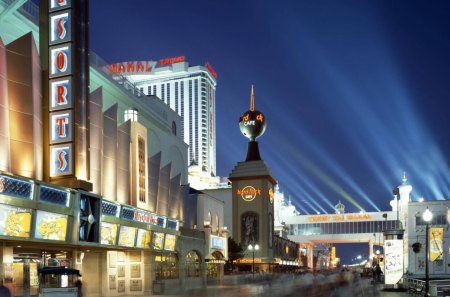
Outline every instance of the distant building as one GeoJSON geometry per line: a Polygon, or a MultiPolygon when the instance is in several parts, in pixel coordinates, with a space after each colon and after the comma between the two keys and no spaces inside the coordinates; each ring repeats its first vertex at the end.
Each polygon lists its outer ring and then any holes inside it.
{"type": "Polygon", "coordinates": [[[179,127],[180,135],[189,146],[187,166],[195,160],[202,172],[206,172],[210,176],[216,176],[216,127],[215,123],[217,74],[208,62],[203,66],[190,66],[183,55],[179,57],[167,58],[157,61],[148,61],[128,62],[112,64],[108,66],[109,73],[117,80],[121,81],[125,84],[131,84],[133,88],[139,90],[139,94],[145,96],[157,96],[182,118],[181,126],[179,127]]]}

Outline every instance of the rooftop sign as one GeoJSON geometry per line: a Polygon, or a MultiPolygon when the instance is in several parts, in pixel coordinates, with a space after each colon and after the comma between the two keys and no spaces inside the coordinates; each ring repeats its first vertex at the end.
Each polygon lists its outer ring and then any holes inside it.
{"type": "Polygon", "coordinates": [[[166,66],[177,63],[186,61],[185,60],[185,56],[176,56],[178,57],[173,57],[160,59],[159,64],[159,66],[166,66]]]}
{"type": "Polygon", "coordinates": [[[369,214],[336,214],[334,215],[326,215],[312,216],[308,216],[307,218],[309,222],[320,222],[339,221],[345,221],[366,220],[371,220],[372,216],[369,214]]]}

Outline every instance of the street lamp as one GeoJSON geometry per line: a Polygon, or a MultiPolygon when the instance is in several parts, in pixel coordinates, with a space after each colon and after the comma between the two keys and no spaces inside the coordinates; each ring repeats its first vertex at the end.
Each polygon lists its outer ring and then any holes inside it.
{"type": "Polygon", "coordinates": [[[259,249],[259,245],[257,244],[249,244],[248,246],[248,250],[252,252],[252,269],[253,279],[254,277],[255,268],[254,265],[255,267],[255,262],[254,257],[255,259],[254,255],[255,257],[255,251],[258,251],[259,249]]]}
{"type": "Polygon", "coordinates": [[[432,219],[433,215],[431,211],[427,208],[423,214],[422,217],[426,224],[426,238],[425,247],[426,247],[425,251],[426,255],[425,264],[425,296],[428,296],[429,290],[429,241],[429,223],[432,219]]]}

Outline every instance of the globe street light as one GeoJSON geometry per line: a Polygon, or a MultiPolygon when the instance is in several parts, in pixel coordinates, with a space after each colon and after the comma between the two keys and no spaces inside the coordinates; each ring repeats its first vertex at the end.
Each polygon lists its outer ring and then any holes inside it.
{"type": "Polygon", "coordinates": [[[254,279],[255,266],[254,268],[255,262],[254,258],[255,254],[256,253],[254,252],[259,250],[259,245],[257,244],[249,244],[248,246],[248,250],[252,252],[252,258],[253,256],[252,265],[252,270],[253,277],[254,279]]]}
{"type": "Polygon", "coordinates": [[[425,268],[425,296],[428,296],[429,290],[429,264],[428,266],[429,258],[429,223],[432,219],[433,215],[431,211],[427,208],[423,214],[422,217],[426,224],[426,238],[425,247],[426,247],[425,251],[426,255],[425,268]]]}

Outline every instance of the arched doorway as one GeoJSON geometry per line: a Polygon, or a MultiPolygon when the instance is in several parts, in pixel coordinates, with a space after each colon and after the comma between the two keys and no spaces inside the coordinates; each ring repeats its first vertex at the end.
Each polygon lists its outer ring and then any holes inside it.
{"type": "Polygon", "coordinates": [[[211,258],[207,263],[207,279],[208,283],[219,283],[223,279],[224,271],[224,262],[225,264],[224,256],[221,252],[217,251],[216,251],[212,253],[211,258]]]}

